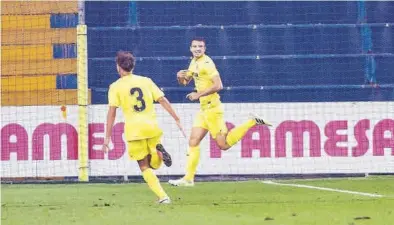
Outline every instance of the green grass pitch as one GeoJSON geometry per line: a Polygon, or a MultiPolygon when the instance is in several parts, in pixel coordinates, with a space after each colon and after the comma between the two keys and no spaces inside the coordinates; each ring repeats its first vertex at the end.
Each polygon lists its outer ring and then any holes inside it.
{"type": "Polygon", "coordinates": [[[74,224],[79,225],[121,225],[125,224],[168,225],[212,225],[216,224],[237,225],[361,225],[394,225],[394,177],[390,176],[345,179],[301,180],[281,180],[274,182],[306,185],[383,195],[383,197],[372,197],[353,194],[302,188],[265,184],[260,181],[232,182],[198,182],[194,188],[180,187],[172,187],[167,184],[162,184],[172,199],[172,205],[157,205],[154,196],[144,183],[104,184],[42,184],[2,185],[2,196],[1,222],[5,225],[37,225],[41,224],[62,225],[74,224]]]}

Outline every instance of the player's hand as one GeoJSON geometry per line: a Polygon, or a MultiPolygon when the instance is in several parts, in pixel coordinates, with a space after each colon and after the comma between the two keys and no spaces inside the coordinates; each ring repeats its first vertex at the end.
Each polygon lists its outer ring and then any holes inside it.
{"type": "Polygon", "coordinates": [[[178,127],[182,133],[182,134],[186,139],[186,134],[182,125],[179,119],[178,121],[177,119],[176,123],[178,127]]]}
{"type": "Polygon", "coordinates": [[[187,70],[181,70],[179,71],[178,71],[177,75],[177,79],[186,78],[187,72],[187,70]]]}
{"type": "Polygon", "coordinates": [[[109,139],[106,138],[104,141],[102,148],[102,150],[105,154],[106,153],[109,151],[109,139]]]}
{"type": "Polygon", "coordinates": [[[193,101],[197,100],[201,97],[199,93],[197,92],[193,92],[189,93],[186,97],[187,98],[191,101],[193,101]]]}
{"type": "Polygon", "coordinates": [[[187,70],[180,70],[179,72],[178,70],[177,77],[178,83],[184,86],[186,86],[189,82],[189,78],[187,76],[187,70]]]}

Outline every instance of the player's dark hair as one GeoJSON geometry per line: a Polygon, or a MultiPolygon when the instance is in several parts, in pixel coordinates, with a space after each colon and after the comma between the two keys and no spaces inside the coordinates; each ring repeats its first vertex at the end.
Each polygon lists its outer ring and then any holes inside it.
{"type": "Polygon", "coordinates": [[[118,51],[116,57],[116,62],[120,68],[121,67],[124,71],[128,72],[130,72],[134,69],[135,65],[135,58],[131,52],[125,51],[118,51]]]}
{"type": "Polygon", "coordinates": [[[206,44],[206,42],[204,38],[200,37],[194,37],[191,41],[191,42],[196,41],[203,42],[205,46],[206,44]]]}

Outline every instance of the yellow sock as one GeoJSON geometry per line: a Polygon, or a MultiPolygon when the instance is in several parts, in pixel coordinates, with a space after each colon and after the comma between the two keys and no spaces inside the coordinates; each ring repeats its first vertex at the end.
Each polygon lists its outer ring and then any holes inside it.
{"type": "Polygon", "coordinates": [[[150,167],[142,172],[143,177],[146,182],[151,190],[161,199],[167,196],[160,183],[159,180],[152,169],[150,167]]]}
{"type": "Polygon", "coordinates": [[[151,152],[150,166],[154,169],[157,170],[155,169],[159,169],[162,164],[163,161],[162,160],[159,156],[157,152],[153,152],[153,153],[151,152]]]}
{"type": "Polygon", "coordinates": [[[187,160],[186,173],[184,177],[185,180],[190,181],[194,181],[194,178],[199,161],[200,157],[200,146],[196,146],[194,147],[189,147],[188,156],[187,160]]]}
{"type": "Polygon", "coordinates": [[[231,146],[235,145],[238,141],[242,139],[242,138],[250,128],[256,125],[256,121],[251,119],[246,122],[245,123],[234,128],[229,132],[226,138],[226,140],[227,144],[231,146]]]}

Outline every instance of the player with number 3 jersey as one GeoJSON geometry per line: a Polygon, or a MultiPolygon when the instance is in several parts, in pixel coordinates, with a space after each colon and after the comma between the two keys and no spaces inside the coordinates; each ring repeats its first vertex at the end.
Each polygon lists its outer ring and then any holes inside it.
{"type": "Polygon", "coordinates": [[[133,74],[132,72],[135,66],[135,58],[130,52],[118,51],[116,59],[116,65],[120,78],[112,84],[110,86],[108,94],[109,108],[107,116],[106,134],[103,146],[103,151],[107,152],[109,149],[109,145],[112,133],[112,128],[115,120],[117,108],[121,108],[125,119],[125,123],[124,128],[128,151],[130,158],[137,161],[144,179],[150,188],[159,198],[159,203],[171,203],[170,199],[163,189],[158,179],[153,170],[159,168],[164,160],[165,166],[171,166],[172,163],[170,154],[164,148],[160,140],[163,132],[159,127],[154,106],[154,102],[158,102],[174,119],[177,125],[185,137],[185,134],[179,118],[166,98],[164,94],[150,78],[133,74]]]}

